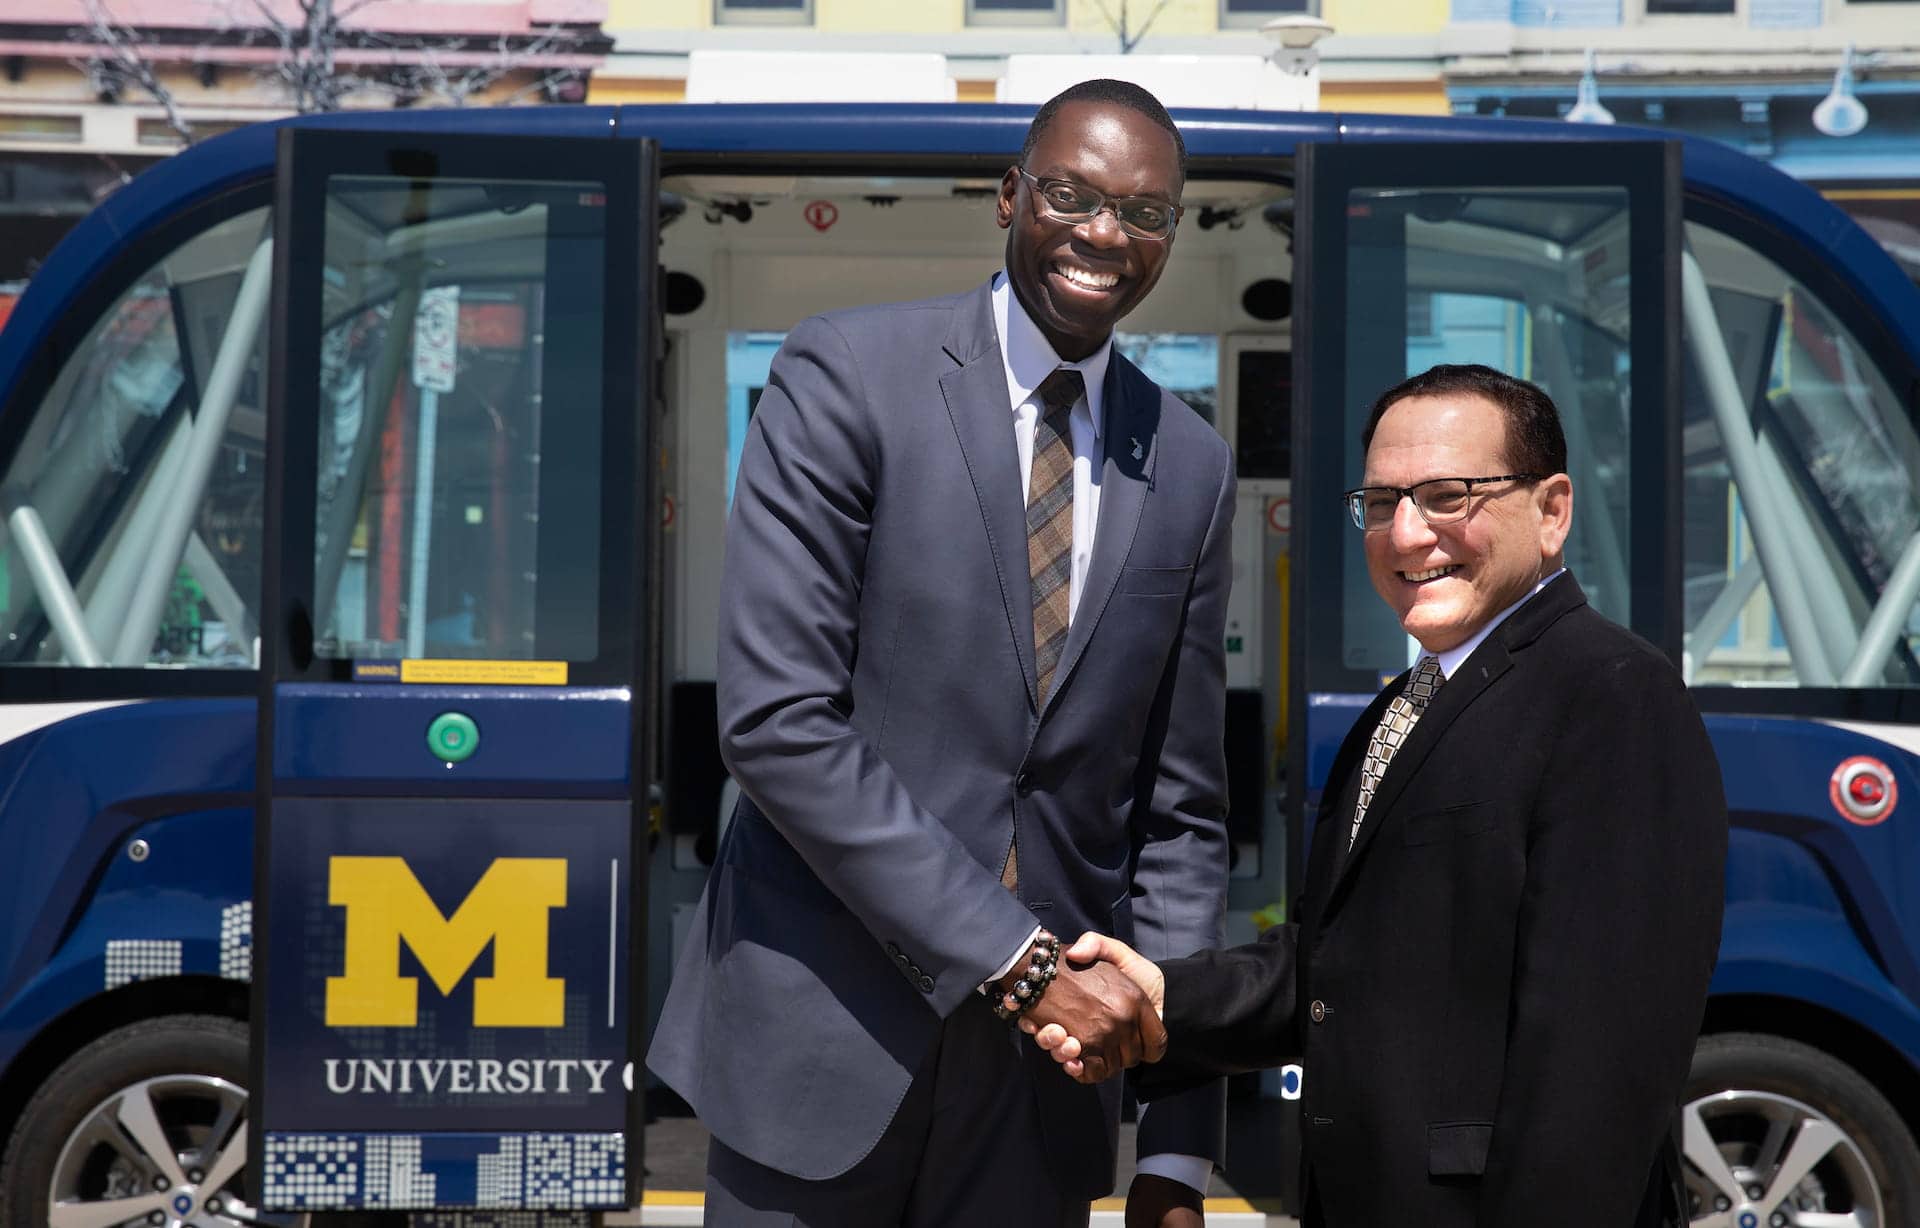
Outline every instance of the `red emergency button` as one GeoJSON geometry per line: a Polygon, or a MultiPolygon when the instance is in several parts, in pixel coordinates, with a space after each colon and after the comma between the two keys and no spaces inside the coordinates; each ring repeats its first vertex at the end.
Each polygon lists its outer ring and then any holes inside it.
{"type": "Polygon", "coordinates": [[[1872,826],[1883,822],[1891,813],[1897,802],[1897,783],[1887,763],[1870,756],[1854,756],[1842,762],[1830,777],[1830,799],[1842,817],[1857,825],[1872,826]]]}

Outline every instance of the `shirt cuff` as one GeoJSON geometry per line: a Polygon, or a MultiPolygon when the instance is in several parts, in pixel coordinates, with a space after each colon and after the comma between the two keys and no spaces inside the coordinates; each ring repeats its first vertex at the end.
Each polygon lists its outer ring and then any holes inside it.
{"type": "Polygon", "coordinates": [[[993,985],[1007,975],[1030,951],[1034,942],[1040,935],[1042,927],[1036,925],[1029,935],[1007,960],[1000,966],[999,970],[980,985],[979,992],[983,995],[991,995],[993,985]]]}
{"type": "Polygon", "coordinates": [[[1177,1182],[1197,1191],[1204,1197],[1207,1193],[1213,1169],[1212,1162],[1203,1157],[1174,1153],[1163,1153],[1140,1157],[1136,1167],[1136,1173],[1153,1175],[1177,1182]]]}

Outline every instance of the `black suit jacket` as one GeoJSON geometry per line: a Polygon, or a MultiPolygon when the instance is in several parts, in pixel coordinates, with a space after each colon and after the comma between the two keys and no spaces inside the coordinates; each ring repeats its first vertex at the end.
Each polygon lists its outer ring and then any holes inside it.
{"type": "Polygon", "coordinates": [[[1295,922],[1260,942],[1165,963],[1171,1055],[1141,1080],[1148,1095],[1195,1079],[1301,1059],[1304,1162],[1316,1217],[1337,1228],[1413,1223],[1430,1228],[1612,1228],[1660,1221],[1661,1187],[1672,1175],[1668,1125],[1687,1070],[1719,941],[1727,828],[1719,769],[1696,709],[1676,671],[1653,647],[1597,614],[1568,574],[1516,610],[1443,685],[1385,774],[1351,853],[1344,852],[1367,738],[1404,675],[1358,719],[1333,765],[1295,922]]]}

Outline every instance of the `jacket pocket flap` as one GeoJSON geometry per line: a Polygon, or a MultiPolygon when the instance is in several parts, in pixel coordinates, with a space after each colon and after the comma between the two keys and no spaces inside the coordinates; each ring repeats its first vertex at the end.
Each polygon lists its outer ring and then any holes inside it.
{"type": "Polygon", "coordinates": [[[1496,805],[1486,802],[1467,802],[1407,816],[1402,826],[1403,844],[1422,845],[1482,834],[1493,829],[1497,824],[1496,805]]]}
{"type": "Polygon", "coordinates": [[[1122,568],[1118,583],[1118,591],[1125,594],[1144,595],[1184,595],[1189,590],[1192,574],[1192,566],[1168,567],[1145,567],[1127,566],[1122,568]]]}
{"type": "Polygon", "coordinates": [[[1478,1176],[1484,1174],[1494,1126],[1489,1122],[1447,1122],[1429,1124],[1427,1128],[1429,1147],[1429,1175],[1434,1176],[1478,1176]]]}

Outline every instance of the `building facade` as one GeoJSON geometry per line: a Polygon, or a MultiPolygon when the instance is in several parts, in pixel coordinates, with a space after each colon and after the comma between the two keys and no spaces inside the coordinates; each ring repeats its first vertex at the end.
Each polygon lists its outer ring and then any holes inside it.
{"type": "Polygon", "coordinates": [[[881,52],[943,56],[956,101],[992,101],[1003,92],[1010,56],[1132,53],[1158,57],[1266,55],[1279,46],[1259,28],[1279,16],[1319,17],[1332,31],[1316,45],[1319,109],[1386,113],[1562,117],[1575,105],[1591,53],[1596,101],[1617,121],[1720,139],[1815,184],[1858,217],[1920,276],[1920,65],[1920,0],[1164,0],[660,0],[609,0],[607,25],[615,50],[594,80],[592,97],[608,102],[679,101],[686,97],[690,63],[700,51],[881,52]],[[1844,136],[1821,130],[1814,111],[1835,89],[1843,60],[1851,67],[1846,91],[1864,109],[1865,125],[1844,136]]]}
{"type": "Polygon", "coordinates": [[[7,0],[0,7],[0,306],[79,217],[129,176],[189,143],[249,122],[301,111],[377,107],[581,101],[612,44],[602,30],[606,0],[495,0],[455,3],[425,0],[7,0]]]}
{"type": "Polygon", "coordinates": [[[689,55],[696,50],[877,51],[944,55],[959,101],[993,102],[1010,55],[1113,54],[1126,50],[1159,56],[1265,56],[1277,46],[1260,28],[1278,16],[1315,16],[1333,26],[1338,53],[1321,58],[1320,105],[1326,108],[1412,114],[1444,114],[1449,106],[1441,74],[1440,47],[1450,16],[1448,0],[916,0],[906,5],[894,0],[609,0],[607,23],[615,51],[595,80],[593,98],[610,101],[678,101],[685,97],[689,55]]]}

